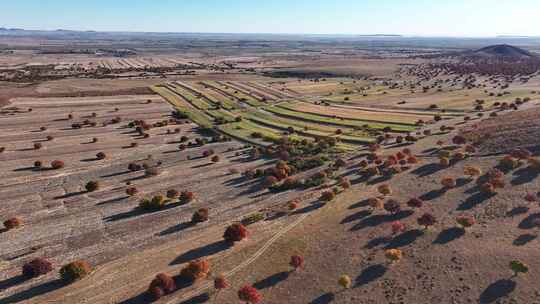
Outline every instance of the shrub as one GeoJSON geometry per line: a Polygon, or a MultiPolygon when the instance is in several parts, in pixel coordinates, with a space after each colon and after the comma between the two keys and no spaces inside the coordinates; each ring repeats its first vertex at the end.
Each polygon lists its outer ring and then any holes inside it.
{"type": "Polygon", "coordinates": [[[171,189],[166,192],[166,196],[167,198],[172,200],[173,199],[177,198],[181,195],[180,194],[177,190],[173,189],[171,189]]]}
{"type": "Polygon", "coordinates": [[[538,200],[538,196],[536,194],[532,194],[530,193],[528,194],[524,197],[525,201],[532,203],[537,202],[538,200]]]}
{"type": "Polygon", "coordinates": [[[33,145],[35,150],[38,150],[42,148],[43,147],[41,143],[34,143],[34,145],[33,145]]]}
{"type": "Polygon", "coordinates": [[[156,276],[151,282],[148,289],[149,293],[153,295],[156,300],[158,299],[165,294],[171,293],[176,289],[176,285],[174,279],[170,276],[164,273],[160,273],[156,275],[156,276]],[[160,291],[162,292],[157,291],[156,289],[162,290],[160,291]]]}
{"type": "Polygon", "coordinates": [[[351,287],[352,285],[352,281],[350,277],[346,275],[342,275],[338,280],[338,284],[344,288],[347,289],[351,287]]]}
{"type": "Polygon", "coordinates": [[[149,168],[145,169],[145,176],[149,177],[153,177],[158,176],[161,172],[158,168],[154,167],[149,168]]]}
{"type": "Polygon", "coordinates": [[[464,228],[468,228],[473,226],[476,222],[474,217],[470,216],[462,215],[456,218],[456,222],[461,226],[464,228]]]}
{"type": "Polygon", "coordinates": [[[212,162],[215,163],[219,162],[220,161],[220,157],[218,155],[214,155],[211,159],[212,162]]]}
{"type": "Polygon", "coordinates": [[[378,192],[384,196],[387,196],[392,194],[392,191],[389,185],[388,184],[384,184],[379,186],[378,185],[378,189],[377,187],[378,192]]]}
{"type": "Polygon", "coordinates": [[[402,257],[402,251],[398,249],[389,249],[385,250],[385,257],[392,263],[399,261],[402,257]]]}
{"type": "Polygon", "coordinates": [[[36,258],[27,263],[24,264],[22,268],[22,274],[27,277],[35,277],[40,276],[52,271],[52,265],[50,262],[43,258],[36,258]]]}
{"type": "Polygon", "coordinates": [[[351,187],[351,183],[349,179],[347,178],[342,178],[340,181],[340,186],[344,189],[349,189],[351,187]]]}
{"type": "Polygon", "coordinates": [[[100,152],[96,154],[96,158],[99,160],[102,160],[107,158],[107,156],[104,152],[100,152]]]}
{"type": "Polygon", "coordinates": [[[487,195],[495,194],[496,192],[496,190],[493,184],[489,182],[485,182],[480,186],[480,190],[482,194],[483,193],[487,195]]]}
{"type": "Polygon", "coordinates": [[[210,264],[208,260],[202,259],[198,259],[188,263],[186,267],[182,269],[180,273],[180,277],[193,281],[206,278],[210,272],[210,264]]]}
{"type": "Polygon", "coordinates": [[[62,279],[67,282],[72,282],[83,278],[89,274],[93,270],[90,264],[84,260],[78,260],[65,265],[60,269],[60,275],[62,279]]]}
{"type": "Polygon", "coordinates": [[[466,138],[460,135],[457,135],[452,138],[452,142],[456,145],[462,145],[466,143],[466,138]]]}
{"type": "Polygon", "coordinates": [[[417,198],[411,198],[407,203],[408,206],[412,208],[421,208],[423,205],[423,201],[417,198]]]}
{"type": "Polygon", "coordinates": [[[262,301],[262,297],[255,288],[249,285],[247,285],[243,287],[238,291],[238,298],[242,301],[251,304],[256,304],[262,301]]]}
{"type": "Polygon", "coordinates": [[[291,257],[289,265],[294,268],[295,271],[299,269],[303,268],[304,264],[304,259],[302,256],[298,255],[293,255],[291,257]]]}
{"type": "Polygon", "coordinates": [[[445,177],[441,180],[441,184],[444,188],[448,189],[456,187],[456,180],[453,178],[449,177],[445,177]]]}
{"type": "Polygon", "coordinates": [[[500,160],[500,166],[507,169],[514,169],[518,167],[519,165],[519,160],[509,155],[507,155],[507,156],[500,160]]]}
{"type": "Polygon", "coordinates": [[[47,141],[51,141],[54,140],[54,137],[50,135],[49,135],[46,137],[47,141]]]}
{"type": "Polygon", "coordinates": [[[0,147],[0,153],[6,152],[5,151],[5,147],[0,147]]]}
{"type": "Polygon", "coordinates": [[[391,223],[391,225],[392,233],[395,234],[404,232],[406,230],[406,226],[400,221],[395,221],[391,223]]]}
{"type": "Polygon", "coordinates": [[[18,217],[13,217],[3,222],[4,225],[7,230],[15,229],[18,228],[22,227],[23,223],[22,219],[18,217]]]}
{"type": "Polygon", "coordinates": [[[64,168],[65,165],[63,161],[59,160],[55,160],[51,162],[51,165],[52,169],[56,169],[55,170],[64,168]]]}
{"type": "Polygon", "coordinates": [[[528,159],[529,166],[533,169],[536,170],[540,170],[540,158],[539,158],[532,157],[528,159]]]}
{"type": "Polygon", "coordinates": [[[126,189],[126,194],[130,196],[134,196],[138,194],[138,189],[135,187],[130,187],[126,189]]]}
{"type": "Polygon", "coordinates": [[[149,211],[156,211],[161,209],[165,206],[165,202],[164,197],[160,195],[156,195],[150,199],[146,198],[142,199],[139,204],[139,207],[144,210],[149,211]]]}
{"type": "Polygon", "coordinates": [[[192,202],[194,198],[194,193],[189,191],[182,191],[180,195],[179,200],[182,204],[186,204],[192,202]]]}
{"type": "Polygon", "coordinates": [[[322,193],[320,199],[327,202],[332,201],[335,197],[336,196],[334,192],[332,191],[325,191],[323,192],[322,193]]]}
{"type": "Polygon", "coordinates": [[[518,159],[523,160],[529,159],[532,155],[531,152],[526,149],[515,149],[510,152],[510,156],[511,156],[518,159]]]}
{"type": "Polygon", "coordinates": [[[382,200],[378,198],[374,197],[368,199],[368,204],[374,209],[383,209],[384,205],[383,200],[382,200]]]}
{"type": "Polygon", "coordinates": [[[472,178],[480,176],[482,174],[482,170],[480,168],[473,166],[468,165],[464,167],[464,174],[471,177],[472,178]]]}
{"type": "Polygon", "coordinates": [[[89,192],[93,192],[99,190],[100,186],[100,183],[97,181],[90,181],[85,185],[85,189],[89,192]]]}
{"type": "Polygon", "coordinates": [[[293,200],[288,203],[288,209],[291,211],[296,210],[299,206],[300,204],[298,200],[293,200]]]}
{"type": "Polygon", "coordinates": [[[395,200],[391,199],[389,199],[384,205],[384,209],[388,212],[392,214],[395,214],[400,212],[401,211],[401,207],[399,202],[395,200]]]}
{"type": "Polygon", "coordinates": [[[43,164],[42,161],[38,161],[40,160],[34,162],[34,168],[37,169],[41,169],[43,168],[43,164]]]}
{"type": "Polygon", "coordinates": [[[206,208],[202,208],[198,210],[192,215],[191,223],[199,223],[203,222],[208,221],[209,217],[209,210],[206,208]]]}
{"type": "Polygon", "coordinates": [[[512,261],[511,261],[509,265],[510,269],[514,272],[514,276],[516,276],[521,273],[527,273],[529,269],[527,265],[524,263],[520,261],[516,260],[512,261]]]}
{"type": "Polygon", "coordinates": [[[241,241],[247,237],[248,236],[248,232],[244,225],[240,223],[235,223],[226,228],[226,229],[223,236],[224,240],[229,243],[233,243],[241,241]]]}
{"type": "Polygon", "coordinates": [[[420,226],[424,226],[425,230],[426,229],[429,227],[434,225],[437,221],[435,217],[431,214],[430,213],[426,213],[417,219],[417,221],[420,226]]]}

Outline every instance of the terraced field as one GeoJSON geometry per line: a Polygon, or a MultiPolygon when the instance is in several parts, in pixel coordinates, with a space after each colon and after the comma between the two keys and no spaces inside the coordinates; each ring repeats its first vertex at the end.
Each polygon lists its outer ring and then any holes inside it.
{"type": "Polygon", "coordinates": [[[418,129],[417,121],[431,121],[437,112],[427,111],[388,110],[375,108],[351,109],[335,106],[336,107],[323,106],[307,101],[300,102],[292,100],[289,92],[278,89],[275,85],[249,82],[229,81],[202,81],[198,82],[177,82],[154,87],[155,91],[200,125],[208,128],[212,126],[226,134],[249,143],[266,144],[281,137],[285,134],[293,132],[299,137],[316,139],[332,137],[338,139],[343,147],[349,149],[371,143],[383,130],[398,133],[414,132],[418,129]]]}

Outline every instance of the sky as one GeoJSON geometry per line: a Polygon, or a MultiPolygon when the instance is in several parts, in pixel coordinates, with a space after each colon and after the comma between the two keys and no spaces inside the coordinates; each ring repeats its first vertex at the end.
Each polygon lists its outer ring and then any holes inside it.
{"type": "Polygon", "coordinates": [[[410,36],[433,36],[486,37],[502,35],[540,36],[540,0],[331,0],[124,0],[89,0],[85,1],[63,0],[3,0],[0,12],[0,27],[9,27],[50,30],[59,29],[109,31],[179,32],[308,34],[398,34],[410,36]]]}

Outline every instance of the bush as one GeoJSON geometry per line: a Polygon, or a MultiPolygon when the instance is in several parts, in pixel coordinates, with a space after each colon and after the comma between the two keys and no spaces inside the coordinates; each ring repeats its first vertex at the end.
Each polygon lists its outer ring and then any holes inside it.
{"type": "Polygon", "coordinates": [[[400,221],[395,221],[391,223],[391,227],[392,231],[393,234],[402,233],[406,231],[406,226],[400,221]]]}
{"type": "Polygon", "coordinates": [[[189,262],[187,266],[180,271],[180,277],[191,281],[195,281],[201,279],[205,279],[210,272],[210,264],[208,260],[202,259],[198,259],[193,261],[189,262]]]}
{"type": "Polygon", "coordinates": [[[107,156],[104,152],[100,152],[96,154],[96,158],[99,160],[102,160],[107,158],[107,156]]]}
{"type": "Polygon", "coordinates": [[[423,205],[423,201],[417,198],[411,198],[407,203],[408,206],[412,208],[421,208],[423,205]]]}
{"type": "Polygon", "coordinates": [[[460,135],[458,135],[452,138],[452,142],[456,145],[462,145],[466,143],[466,138],[460,135]]]}
{"type": "Polygon", "coordinates": [[[214,155],[211,159],[212,162],[215,163],[219,162],[220,161],[220,157],[218,155],[214,155]]]}
{"type": "Polygon", "coordinates": [[[335,196],[336,196],[334,192],[332,191],[325,191],[323,192],[322,193],[320,199],[327,202],[334,200],[335,196]]]}
{"type": "Polygon", "coordinates": [[[445,177],[441,180],[441,184],[444,188],[449,189],[456,187],[456,180],[453,178],[449,177],[445,177]]]}
{"type": "Polygon", "coordinates": [[[27,277],[35,277],[43,275],[52,271],[52,265],[50,262],[43,258],[36,258],[27,263],[24,264],[22,268],[22,274],[27,277]]]}
{"type": "Polygon", "coordinates": [[[59,160],[55,160],[51,162],[51,167],[56,170],[64,168],[65,165],[63,161],[59,160]]]}
{"type": "Polygon", "coordinates": [[[161,174],[161,172],[158,168],[154,167],[150,167],[150,168],[145,169],[145,176],[149,177],[153,177],[157,176],[161,174]]]}
{"type": "Polygon", "coordinates": [[[138,194],[138,189],[135,187],[130,187],[126,189],[126,194],[130,196],[134,196],[138,194]]]}
{"type": "Polygon", "coordinates": [[[65,265],[60,269],[60,275],[62,279],[66,282],[72,282],[83,278],[89,274],[93,270],[90,264],[84,260],[78,260],[65,265]]]}
{"type": "Polygon", "coordinates": [[[191,223],[201,223],[209,220],[209,210],[206,208],[202,208],[198,210],[192,215],[191,223]]]}
{"type": "Polygon", "coordinates": [[[491,195],[496,193],[496,190],[493,184],[489,182],[485,182],[480,186],[480,190],[482,194],[483,193],[487,195],[491,195]]]}
{"type": "Polygon", "coordinates": [[[303,268],[304,264],[304,259],[302,256],[298,255],[293,255],[291,257],[289,265],[291,266],[296,270],[303,268]]]}
{"type": "Polygon", "coordinates": [[[389,185],[385,184],[378,186],[377,191],[384,196],[387,196],[392,194],[392,191],[389,185]]]}
{"type": "Polygon", "coordinates": [[[399,261],[402,257],[402,251],[398,249],[387,249],[385,252],[385,257],[393,263],[399,261]]]}
{"type": "Polygon", "coordinates": [[[535,170],[540,170],[540,158],[539,158],[532,157],[528,159],[528,163],[531,168],[535,170]]]}
{"type": "Polygon", "coordinates": [[[509,155],[508,155],[501,159],[500,162],[500,166],[506,169],[513,169],[517,168],[520,164],[519,160],[509,155]]]}
{"type": "Polygon", "coordinates": [[[177,198],[181,195],[180,194],[178,191],[174,189],[171,189],[166,192],[166,196],[167,198],[172,200],[177,198]]]}
{"type": "Polygon", "coordinates": [[[340,186],[344,189],[349,189],[351,187],[351,183],[349,179],[347,178],[341,178],[340,182],[340,186]]]}
{"type": "Polygon", "coordinates": [[[10,230],[22,227],[23,224],[23,220],[21,218],[17,217],[13,217],[3,222],[4,225],[7,230],[10,230]]]}
{"type": "Polygon", "coordinates": [[[134,163],[130,163],[128,166],[128,170],[129,170],[133,172],[139,171],[143,169],[141,165],[134,163]]]}
{"type": "Polygon", "coordinates": [[[249,285],[247,285],[243,287],[238,291],[238,296],[241,301],[251,304],[256,304],[262,301],[262,297],[255,288],[249,285]]]}
{"type": "Polygon", "coordinates": [[[437,221],[435,217],[431,214],[430,213],[426,213],[417,219],[417,221],[420,226],[424,226],[425,230],[426,229],[429,227],[434,225],[437,221]]]}
{"type": "Polygon", "coordinates": [[[384,204],[383,200],[379,199],[380,198],[373,197],[368,199],[368,204],[374,209],[382,209],[384,208],[384,204]]]}
{"type": "Polygon", "coordinates": [[[47,141],[51,141],[54,140],[54,137],[50,135],[46,137],[47,141]]]}
{"type": "Polygon", "coordinates": [[[520,273],[527,273],[529,270],[528,266],[524,263],[520,261],[516,260],[512,261],[509,264],[510,269],[514,272],[514,276],[516,276],[520,273]]]}
{"type": "Polygon", "coordinates": [[[214,289],[219,290],[217,291],[225,289],[229,287],[229,284],[226,279],[223,275],[218,275],[218,276],[214,278],[214,289]]]}
{"type": "Polygon", "coordinates": [[[5,147],[0,147],[0,153],[6,152],[5,151],[5,147]]]}
{"type": "Polygon", "coordinates": [[[384,209],[388,212],[392,214],[396,214],[400,212],[401,210],[401,206],[399,202],[395,200],[391,199],[384,204],[384,209]]]}
{"type": "Polygon", "coordinates": [[[40,160],[34,162],[34,168],[37,169],[41,169],[43,168],[43,164],[42,161],[38,161],[40,160]]]}
{"type": "Polygon", "coordinates": [[[470,166],[468,165],[464,167],[464,174],[471,177],[472,178],[480,176],[482,174],[482,170],[479,168],[474,166],[470,166]]]}
{"type": "Polygon", "coordinates": [[[34,145],[33,145],[35,150],[38,150],[42,148],[43,147],[41,143],[34,143],[34,145]]]}
{"type": "Polygon", "coordinates": [[[176,285],[174,279],[170,276],[164,273],[159,273],[151,282],[149,286],[148,291],[156,300],[163,296],[165,294],[172,293],[176,289],[176,285]]]}
{"type": "Polygon", "coordinates": [[[189,191],[182,191],[180,195],[179,200],[182,204],[186,204],[192,202],[194,198],[194,193],[189,191]]]}
{"type": "Polygon", "coordinates": [[[511,156],[518,159],[523,160],[529,159],[532,155],[532,153],[526,149],[515,149],[510,152],[510,156],[511,156]]]}
{"type": "Polygon", "coordinates": [[[148,211],[155,211],[160,210],[165,206],[165,202],[164,197],[160,195],[157,195],[150,199],[146,198],[145,198],[140,201],[139,206],[142,209],[148,211]]]}
{"type": "Polygon", "coordinates": [[[462,215],[456,218],[456,222],[461,226],[464,228],[468,228],[473,226],[476,222],[474,217],[470,216],[462,215]]]}
{"type": "Polygon", "coordinates": [[[352,285],[352,281],[350,277],[346,275],[342,275],[338,280],[338,284],[344,288],[347,289],[351,287],[352,285]]]}
{"type": "Polygon", "coordinates": [[[100,183],[97,181],[90,181],[85,185],[85,189],[89,192],[93,192],[99,190],[100,186],[100,183]]]}
{"type": "Polygon", "coordinates": [[[229,243],[233,243],[241,241],[247,237],[248,236],[248,232],[244,225],[240,223],[235,223],[226,228],[226,229],[223,236],[224,240],[229,243]]]}
{"type": "Polygon", "coordinates": [[[530,194],[528,194],[524,197],[525,201],[532,203],[537,202],[538,200],[538,195],[529,193],[530,194]]]}

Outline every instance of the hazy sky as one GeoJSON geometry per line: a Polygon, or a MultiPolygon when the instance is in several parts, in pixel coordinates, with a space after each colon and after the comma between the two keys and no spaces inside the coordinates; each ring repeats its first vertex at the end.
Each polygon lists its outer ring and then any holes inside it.
{"type": "Polygon", "coordinates": [[[1,2],[0,27],[19,27],[27,29],[68,29],[110,31],[202,32],[260,33],[364,34],[394,34],[436,36],[540,35],[540,0],[267,0],[88,0],[84,1],[70,0],[6,0],[1,2]]]}

